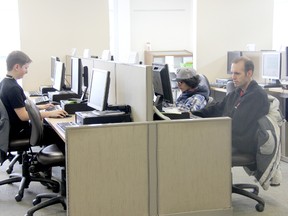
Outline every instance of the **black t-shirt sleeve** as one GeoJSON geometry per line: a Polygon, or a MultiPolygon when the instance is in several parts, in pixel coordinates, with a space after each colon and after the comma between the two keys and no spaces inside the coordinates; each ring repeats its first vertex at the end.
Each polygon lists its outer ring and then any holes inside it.
{"type": "Polygon", "coordinates": [[[22,89],[16,86],[14,87],[13,87],[11,91],[7,92],[6,92],[10,102],[11,106],[13,109],[25,107],[24,101],[26,100],[26,97],[22,89]]]}

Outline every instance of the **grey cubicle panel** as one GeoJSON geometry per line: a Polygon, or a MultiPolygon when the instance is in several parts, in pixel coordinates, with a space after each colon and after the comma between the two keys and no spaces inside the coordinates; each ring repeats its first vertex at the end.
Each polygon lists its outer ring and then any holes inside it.
{"type": "MultiPolygon", "coordinates": [[[[108,100],[108,104],[117,104],[116,97],[116,93],[115,82],[116,84],[115,77],[115,67],[116,63],[113,61],[107,61],[99,59],[93,59],[93,68],[97,68],[99,69],[106,70],[110,71],[110,84],[108,100]]],[[[91,73],[89,77],[91,78],[91,73]]],[[[89,81],[90,83],[90,80],[89,81]]]]}
{"type": "Polygon", "coordinates": [[[133,121],[137,122],[142,121],[149,121],[153,120],[153,96],[152,73],[152,66],[120,63],[116,63],[116,100],[118,104],[126,104],[130,105],[132,109],[132,113],[133,121]]]}
{"type": "Polygon", "coordinates": [[[92,215],[103,216],[117,216],[121,215],[130,216],[140,215],[153,216],[191,216],[229,216],[233,214],[231,203],[231,118],[212,118],[210,119],[140,122],[84,126],[66,129],[66,157],[68,216],[88,216],[92,215]]]}

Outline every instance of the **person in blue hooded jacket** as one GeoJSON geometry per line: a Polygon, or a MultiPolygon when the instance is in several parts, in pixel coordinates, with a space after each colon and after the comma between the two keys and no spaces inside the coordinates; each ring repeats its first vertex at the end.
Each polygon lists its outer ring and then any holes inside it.
{"type": "Polygon", "coordinates": [[[180,68],[177,72],[176,77],[173,81],[177,81],[179,89],[181,90],[181,93],[178,98],[177,98],[175,103],[178,108],[184,111],[196,111],[201,109],[205,107],[207,104],[209,97],[209,92],[208,87],[203,85],[199,85],[201,79],[200,77],[194,69],[190,68],[180,68]]]}

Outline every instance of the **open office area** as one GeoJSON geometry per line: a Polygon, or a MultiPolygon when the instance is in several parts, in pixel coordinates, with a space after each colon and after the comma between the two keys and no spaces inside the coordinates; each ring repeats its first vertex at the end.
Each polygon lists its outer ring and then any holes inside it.
{"type": "MultiPolygon", "coordinates": [[[[205,108],[222,101],[230,91],[229,83],[233,74],[231,66],[236,57],[248,56],[255,64],[253,77],[266,92],[279,100],[279,107],[284,119],[288,120],[287,100],[288,96],[288,48],[282,43],[280,51],[272,46],[273,16],[274,0],[232,2],[228,0],[211,1],[205,0],[156,1],[122,0],[49,1],[29,0],[18,2],[20,41],[19,49],[31,57],[32,61],[24,78],[17,80],[26,94],[25,108],[30,118],[31,136],[27,139],[9,140],[7,153],[8,157],[0,167],[0,214],[16,216],[46,215],[73,216],[83,215],[112,216],[197,216],[288,215],[288,134],[286,121],[276,127],[275,136],[267,135],[276,142],[270,153],[265,153],[275,162],[269,166],[273,178],[278,170],[282,170],[282,182],[273,184],[271,176],[266,176],[269,182],[268,190],[261,179],[253,173],[249,176],[246,168],[258,166],[254,156],[252,162],[244,154],[233,158],[232,140],[233,120],[229,117],[213,117],[203,118],[191,114],[190,110],[176,109],[176,100],[182,92],[180,87],[184,80],[178,80],[177,70],[183,67],[194,68],[200,76],[198,84],[206,86],[205,108]],[[42,142],[43,122],[61,141],[45,146],[42,142]],[[63,111],[59,117],[48,116],[41,118],[41,112],[52,112],[57,109],[63,111]],[[238,183],[258,185],[243,192],[238,183]],[[39,112],[36,105],[54,104],[39,112]],[[239,29],[248,33],[239,35],[239,29]],[[235,16],[235,11],[240,12],[241,16],[235,16]],[[257,10],[257,16],[251,17],[257,10]],[[20,149],[17,143],[23,144],[20,149]],[[59,148],[58,143],[64,144],[59,148]]],[[[0,65],[5,79],[13,79],[5,68],[0,65]]],[[[5,116],[5,105],[1,98],[0,117],[5,116]]]]}

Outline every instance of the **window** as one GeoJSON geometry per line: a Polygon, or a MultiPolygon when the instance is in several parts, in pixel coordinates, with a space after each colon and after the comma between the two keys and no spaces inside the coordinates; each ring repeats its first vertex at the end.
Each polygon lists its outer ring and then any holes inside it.
{"type": "Polygon", "coordinates": [[[288,1],[286,0],[274,0],[274,14],[273,41],[273,49],[278,50],[284,50],[287,45],[288,47],[288,28],[286,27],[288,18],[287,7],[288,9],[288,1]]]}
{"type": "Polygon", "coordinates": [[[1,30],[0,39],[0,48],[1,46],[0,53],[0,81],[4,77],[7,71],[6,66],[6,58],[9,53],[13,50],[21,49],[20,48],[20,39],[19,26],[18,5],[18,0],[0,0],[0,26],[1,30]]]}

